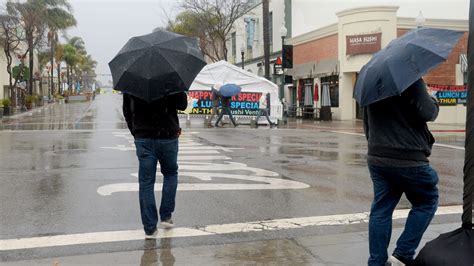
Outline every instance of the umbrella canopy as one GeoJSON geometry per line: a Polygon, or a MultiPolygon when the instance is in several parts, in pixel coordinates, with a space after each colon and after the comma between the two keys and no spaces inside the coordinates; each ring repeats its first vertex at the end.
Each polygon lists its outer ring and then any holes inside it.
{"type": "Polygon", "coordinates": [[[219,91],[222,96],[225,97],[231,97],[236,95],[240,93],[241,91],[241,87],[237,85],[232,83],[228,83],[220,87],[219,91]]]}
{"type": "Polygon", "coordinates": [[[163,97],[167,95],[188,90],[196,76],[206,64],[199,48],[197,40],[177,34],[162,30],[150,34],[134,37],[130,39],[109,64],[113,79],[114,89],[133,95],[149,102],[163,97]]]}
{"type": "Polygon", "coordinates": [[[420,28],[411,31],[389,43],[384,49],[376,53],[368,63],[362,68],[355,86],[355,98],[361,106],[366,106],[370,104],[392,96],[399,95],[412,84],[419,79],[433,68],[446,60],[454,46],[463,34],[462,32],[443,29],[424,28],[420,28]]]}

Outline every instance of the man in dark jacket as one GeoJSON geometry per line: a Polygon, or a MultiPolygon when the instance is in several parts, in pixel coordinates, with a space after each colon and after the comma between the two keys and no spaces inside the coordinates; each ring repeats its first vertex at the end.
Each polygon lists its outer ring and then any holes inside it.
{"type": "Polygon", "coordinates": [[[232,115],[230,107],[232,97],[221,97],[222,107],[221,113],[220,114],[215,124],[215,127],[218,127],[218,124],[225,114],[227,114],[235,127],[239,126],[238,125],[235,121],[232,115]]]}
{"type": "Polygon", "coordinates": [[[212,86],[211,91],[212,92],[211,96],[212,104],[211,115],[209,119],[208,126],[209,127],[213,127],[212,122],[212,121],[214,117],[218,112],[220,101],[221,96],[218,90],[221,87],[218,85],[214,86],[216,87],[212,86]]]}
{"type": "Polygon", "coordinates": [[[146,238],[154,238],[157,234],[157,225],[158,219],[154,191],[154,186],[156,177],[157,163],[159,161],[163,179],[162,196],[159,212],[162,226],[169,228],[173,227],[172,214],[175,208],[175,201],[177,186],[177,176],[178,166],[177,162],[178,148],[178,138],[181,131],[177,114],[177,110],[185,110],[187,106],[187,98],[186,93],[182,92],[167,96],[154,102],[149,103],[145,101],[128,94],[123,94],[123,113],[129,129],[135,140],[136,152],[139,162],[139,199],[142,223],[144,227],[146,238]]]}
{"type": "Polygon", "coordinates": [[[368,166],[373,183],[374,197],[372,204],[369,223],[369,243],[370,257],[368,261],[368,265],[385,265],[388,258],[387,249],[390,241],[392,225],[392,214],[403,193],[410,202],[412,207],[407,219],[404,230],[390,259],[391,263],[399,263],[410,264],[421,239],[436,211],[438,202],[438,176],[435,170],[430,167],[428,159],[430,155],[434,139],[427,126],[426,122],[436,120],[439,108],[436,100],[430,97],[426,90],[425,82],[421,79],[413,84],[399,96],[394,96],[369,105],[364,111],[364,128],[368,144],[368,166]]]}

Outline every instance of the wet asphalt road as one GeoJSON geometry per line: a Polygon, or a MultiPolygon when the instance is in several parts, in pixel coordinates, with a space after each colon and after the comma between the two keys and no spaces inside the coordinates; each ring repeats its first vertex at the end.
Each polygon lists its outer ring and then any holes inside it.
{"type": "MultiPolygon", "coordinates": [[[[369,210],[372,196],[372,189],[365,160],[367,146],[358,123],[306,123],[292,122],[287,126],[276,129],[261,128],[252,129],[245,125],[235,128],[203,128],[201,120],[195,119],[188,127],[183,119],[184,134],[180,143],[181,168],[180,183],[190,188],[177,194],[177,208],[173,218],[178,227],[189,227],[288,218],[365,212],[369,210]],[[288,188],[278,188],[270,181],[267,188],[254,189],[254,185],[263,183],[250,179],[244,180],[241,176],[259,176],[258,172],[273,181],[286,180],[288,188]],[[205,175],[213,173],[211,180],[196,177],[192,171],[205,175]],[[215,183],[221,184],[226,190],[211,188],[215,183]],[[202,190],[192,189],[195,184],[205,186],[202,190]],[[291,188],[299,184],[309,188],[291,188]],[[273,175],[264,172],[269,170],[273,175]]],[[[113,192],[114,184],[136,184],[137,158],[121,113],[121,95],[111,93],[98,96],[92,103],[56,104],[42,110],[13,119],[4,119],[0,132],[0,239],[28,238],[42,236],[123,230],[141,229],[138,205],[138,193],[121,188],[113,192]]],[[[239,242],[263,239],[281,239],[292,237],[368,230],[366,223],[357,225],[310,227],[275,231],[221,235],[209,237],[186,237],[173,240],[173,246],[185,246],[239,242]]],[[[462,204],[462,171],[464,150],[435,146],[431,159],[432,165],[439,173],[440,205],[447,206],[462,204]]],[[[82,245],[7,251],[0,251],[0,261],[8,261],[47,257],[114,251],[137,250],[147,248],[145,241],[122,241],[114,243],[82,245]]],[[[463,147],[463,133],[443,132],[435,135],[439,143],[463,147]]],[[[434,223],[459,222],[458,214],[435,217],[434,223]]],[[[409,208],[409,203],[403,198],[398,208],[409,208]]]]}

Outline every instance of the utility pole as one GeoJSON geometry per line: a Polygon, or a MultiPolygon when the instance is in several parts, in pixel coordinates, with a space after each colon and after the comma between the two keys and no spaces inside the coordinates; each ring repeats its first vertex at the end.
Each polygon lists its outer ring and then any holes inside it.
{"type": "Polygon", "coordinates": [[[269,0],[262,0],[263,14],[263,30],[264,52],[264,70],[265,78],[270,81],[270,43],[269,22],[269,0]]]}

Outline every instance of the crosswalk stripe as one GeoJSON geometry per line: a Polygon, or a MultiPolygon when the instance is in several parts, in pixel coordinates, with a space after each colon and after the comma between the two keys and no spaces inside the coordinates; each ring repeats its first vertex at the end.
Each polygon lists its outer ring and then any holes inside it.
{"type": "MultiPolygon", "coordinates": [[[[367,223],[369,216],[368,212],[344,214],[304,217],[256,221],[252,222],[222,224],[218,224],[199,227],[180,227],[169,230],[159,230],[157,238],[173,238],[203,236],[208,236],[224,234],[257,232],[281,230],[296,229],[312,226],[347,225],[367,223]]],[[[123,231],[96,232],[77,234],[47,236],[15,239],[0,239],[0,251],[21,250],[28,249],[89,244],[107,243],[114,242],[140,240],[144,239],[144,235],[143,230],[127,230],[123,231]]],[[[462,213],[462,206],[446,206],[438,208],[436,215],[441,215],[458,214],[462,213]]],[[[402,219],[407,217],[409,210],[395,210],[393,219],[402,219]]]]}

